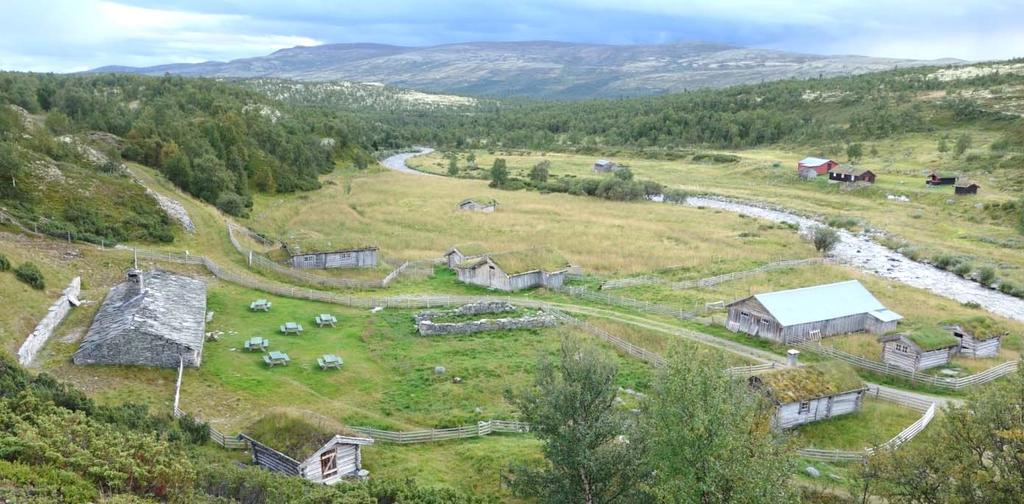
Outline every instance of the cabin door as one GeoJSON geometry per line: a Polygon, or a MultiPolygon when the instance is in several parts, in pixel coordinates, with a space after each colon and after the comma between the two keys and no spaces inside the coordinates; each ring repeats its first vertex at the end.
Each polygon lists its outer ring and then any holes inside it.
{"type": "Polygon", "coordinates": [[[320,459],[322,479],[324,479],[335,476],[338,472],[337,457],[337,450],[333,447],[321,453],[320,459]]]}

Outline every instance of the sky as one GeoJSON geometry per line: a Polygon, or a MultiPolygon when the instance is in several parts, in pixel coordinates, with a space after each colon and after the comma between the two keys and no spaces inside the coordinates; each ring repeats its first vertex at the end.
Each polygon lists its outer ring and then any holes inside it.
{"type": "Polygon", "coordinates": [[[1005,59],[1024,55],[1024,0],[560,0],[515,0],[492,2],[485,0],[354,0],[297,0],[278,2],[258,0],[0,0],[3,29],[0,33],[0,70],[72,72],[108,65],[146,66],[177,62],[221,61],[264,55],[281,48],[332,43],[370,42],[414,46],[474,41],[514,41],[537,40],[617,44],[649,44],[702,41],[820,54],[845,54],[924,59],[952,57],[969,60],[1005,59]]]}

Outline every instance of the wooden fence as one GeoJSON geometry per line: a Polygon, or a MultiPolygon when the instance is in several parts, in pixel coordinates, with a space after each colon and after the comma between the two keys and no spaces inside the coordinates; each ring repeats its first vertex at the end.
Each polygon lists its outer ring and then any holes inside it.
{"type": "Polygon", "coordinates": [[[975,385],[987,383],[1017,371],[1019,361],[1008,361],[978,373],[963,377],[942,377],[903,369],[887,363],[883,363],[845,352],[823,344],[819,341],[798,343],[796,346],[815,353],[846,362],[857,367],[888,376],[892,376],[904,379],[916,384],[921,384],[948,390],[960,390],[975,385]]]}
{"type": "Polygon", "coordinates": [[[769,263],[753,269],[728,273],[711,277],[677,282],[670,282],[662,278],[648,275],[607,281],[602,284],[600,289],[605,290],[640,285],[664,284],[674,289],[686,289],[708,287],[736,279],[751,277],[764,272],[808,265],[834,262],[832,260],[819,257],[814,258],[781,260],[769,263]]]}
{"type": "Polygon", "coordinates": [[[875,454],[878,450],[895,449],[914,438],[927,427],[934,418],[938,405],[932,402],[920,418],[888,441],[876,447],[870,447],[860,451],[851,451],[808,448],[800,449],[796,451],[798,455],[809,459],[830,462],[860,461],[875,454]]]}
{"type": "Polygon", "coordinates": [[[556,289],[559,292],[574,297],[591,301],[631,308],[645,312],[658,314],[684,320],[688,320],[694,318],[697,314],[692,311],[687,311],[682,309],[641,300],[605,293],[593,292],[583,287],[564,287],[556,289]]]}
{"type": "Polygon", "coordinates": [[[500,420],[488,420],[479,422],[475,425],[441,429],[428,429],[409,431],[391,431],[365,427],[349,427],[351,430],[379,441],[401,444],[424,443],[486,436],[495,433],[524,433],[529,432],[528,424],[516,421],[500,420]]]}

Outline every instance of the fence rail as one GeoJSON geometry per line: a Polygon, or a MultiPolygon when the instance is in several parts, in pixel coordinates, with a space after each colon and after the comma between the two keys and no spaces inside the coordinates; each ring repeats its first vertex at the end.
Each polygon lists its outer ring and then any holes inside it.
{"type": "Polygon", "coordinates": [[[895,449],[914,438],[927,427],[934,418],[938,406],[932,402],[920,418],[891,439],[877,447],[870,447],[860,451],[847,451],[835,449],[831,450],[826,449],[806,448],[796,450],[797,454],[803,457],[815,460],[830,462],[859,461],[876,454],[879,449],[895,449]]]}
{"type": "Polygon", "coordinates": [[[963,377],[940,377],[903,369],[889,364],[876,361],[842,351],[818,342],[803,342],[795,345],[803,349],[825,356],[846,362],[857,367],[881,374],[905,379],[909,381],[948,390],[960,390],[975,385],[987,383],[1017,371],[1018,361],[1008,361],[995,366],[984,371],[963,377]]]}
{"type": "Polygon", "coordinates": [[[688,320],[694,318],[697,314],[692,311],[687,311],[682,309],[650,302],[616,295],[608,293],[593,292],[583,287],[563,287],[556,289],[558,292],[566,294],[572,297],[608,304],[632,308],[649,313],[654,313],[675,318],[682,320],[688,320]]]}
{"type": "Polygon", "coordinates": [[[802,259],[789,259],[772,262],[753,269],[727,273],[711,277],[677,282],[670,282],[662,278],[648,275],[606,281],[602,283],[600,289],[605,290],[641,285],[662,284],[667,285],[673,289],[686,289],[708,287],[736,279],[745,278],[769,271],[815,264],[830,263],[834,260],[818,257],[802,259]]]}
{"type": "Polygon", "coordinates": [[[377,440],[400,444],[425,443],[486,436],[495,433],[524,433],[529,432],[529,425],[523,422],[504,420],[479,421],[476,425],[462,426],[458,427],[441,429],[427,429],[411,431],[391,431],[365,427],[349,427],[354,431],[377,440]]]}

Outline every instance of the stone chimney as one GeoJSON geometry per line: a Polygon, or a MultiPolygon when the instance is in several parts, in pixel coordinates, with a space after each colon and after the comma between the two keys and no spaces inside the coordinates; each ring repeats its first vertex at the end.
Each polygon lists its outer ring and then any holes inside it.
{"type": "Polygon", "coordinates": [[[133,267],[128,270],[127,275],[127,280],[135,285],[137,292],[141,293],[145,292],[144,281],[144,275],[141,269],[139,269],[138,264],[137,251],[135,251],[133,267]]]}
{"type": "Polygon", "coordinates": [[[789,366],[794,366],[794,367],[799,365],[798,358],[800,351],[795,349],[789,349],[787,352],[789,366]]]}

